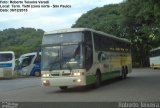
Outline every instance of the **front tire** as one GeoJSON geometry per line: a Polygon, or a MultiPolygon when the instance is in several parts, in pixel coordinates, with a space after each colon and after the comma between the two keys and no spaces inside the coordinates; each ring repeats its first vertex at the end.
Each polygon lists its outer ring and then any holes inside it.
{"type": "Polygon", "coordinates": [[[95,88],[99,88],[101,84],[101,74],[98,70],[96,73],[96,77],[95,88]]]}
{"type": "Polygon", "coordinates": [[[126,70],[123,66],[122,68],[121,77],[121,79],[125,79],[127,76],[126,70]]]}
{"type": "Polygon", "coordinates": [[[127,77],[128,71],[128,67],[126,65],[125,69],[126,75],[127,77]]]}
{"type": "Polygon", "coordinates": [[[42,76],[41,75],[40,71],[38,70],[35,71],[35,76],[38,77],[42,76]]]}

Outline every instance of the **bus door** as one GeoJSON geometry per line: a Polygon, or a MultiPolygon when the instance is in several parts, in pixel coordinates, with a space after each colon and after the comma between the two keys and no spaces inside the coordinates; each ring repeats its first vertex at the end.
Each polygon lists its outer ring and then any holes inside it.
{"type": "Polygon", "coordinates": [[[108,53],[101,51],[100,53],[99,51],[98,58],[100,63],[101,63],[103,73],[104,72],[109,72],[110,70],[110,57],[108,53]]]}

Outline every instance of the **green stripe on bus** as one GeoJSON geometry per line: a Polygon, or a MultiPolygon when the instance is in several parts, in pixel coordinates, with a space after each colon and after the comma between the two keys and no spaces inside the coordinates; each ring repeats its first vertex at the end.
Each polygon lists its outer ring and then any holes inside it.
{"type": "MultiPolygon", "coordinates": [[[[111,71],[113,72],[108,72],[102,73],[102,81],[114,78],[115,77],[121,76],[120,75],[120,71],[111,71]]],[[[87,85],[95,83],[96,80],[95,75],[89,75],[87,76],[86,77],[86,83],[87,85]]]]}
{"type": "Polygon", "coordinates": [[[87,85],[92,84],[96,81],[95,76],[96,75],[87,75],[86,78],[86,83],[87,85]]]}
{"type": "Polygon", "coordinates": [[[113,72],[109,72],[103,73],[102,77],[102,81],[110,79],[116,77],[120,76],[120,71],[111,71],[113,72]]]}

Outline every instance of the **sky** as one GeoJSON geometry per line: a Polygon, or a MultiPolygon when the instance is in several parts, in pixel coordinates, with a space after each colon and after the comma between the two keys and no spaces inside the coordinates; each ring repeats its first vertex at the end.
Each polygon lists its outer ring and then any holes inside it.
{"type": "MultiPolygon", "coordinates": [[[[30,8],[29,7],[28,12],[0,12],[0,30],[2,30],[10,28],[14,28],[29,27],[38,29],[42,29],[45,31],[50,31],[59,29],[70,28],[76,21],[80,16],[88,11],[93,9],[97,7],[101,7],[105,6],[103,5],[120,3],[124,0],[49,0],[49,5],[71,5],[71,8],[30,8]]],[[[35,0],[29,0],[32,1],[37,1],[35,0]]],[[[9,1],[11,0],[7,0],[9,1]]],[[[16,0],[18,1],[20,0],[16,0]]],[[[1,3],[0,5],[2,5],[1,3]]],[[[2,9],[1,7],[0,9],[2,9]]],[[[45,1],[47,0],[44,0],[45,1]]]]}

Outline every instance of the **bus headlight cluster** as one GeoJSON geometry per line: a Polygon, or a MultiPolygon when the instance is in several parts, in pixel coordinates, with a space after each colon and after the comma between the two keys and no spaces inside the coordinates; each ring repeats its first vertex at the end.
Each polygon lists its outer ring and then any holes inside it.
{"type": "Polygon", "coordinates": [[[72,74],[75,76],[80,76],[82,74],[79,72],[77,72],[72,74]]]}
{"type": "Polygon", "coordinates": [[[45,77],[49,77],[51,75],[47,73],[48,74],[44,74],[41,76],[45,77]]]}

